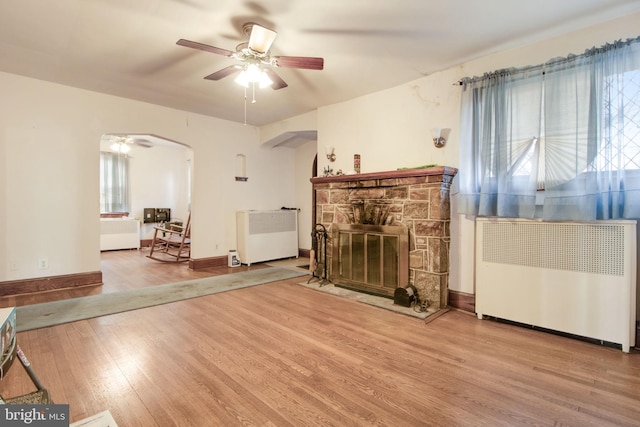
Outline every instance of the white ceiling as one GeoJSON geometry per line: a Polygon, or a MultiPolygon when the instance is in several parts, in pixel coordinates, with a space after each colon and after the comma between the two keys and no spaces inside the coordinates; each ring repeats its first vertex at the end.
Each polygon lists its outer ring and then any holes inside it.
{"type": "Polygon", "coordinates": [[[388,0],[273,0],[267,1],[205,0],[0,0],[0,70],[8,72],[240,122],[244,121],[243,90],[230,77],[217,81],[204,80],[205,76],[234,63],[231,58],[175,45],[178,39],[183,38],[231,50],[246,39],[241,32],[242,23],[255,22],[278,32],[271,55],[324,57],[324,71],[277,68],[277,73],[290,85],[282,90],[260,89],[256,95],[257,103],[247,107],[247,123],[262,125],[307,112],[320,107],[399,85],[484,55],[563,33],[640,10],[640,1],[636,0],[388,0]]]}

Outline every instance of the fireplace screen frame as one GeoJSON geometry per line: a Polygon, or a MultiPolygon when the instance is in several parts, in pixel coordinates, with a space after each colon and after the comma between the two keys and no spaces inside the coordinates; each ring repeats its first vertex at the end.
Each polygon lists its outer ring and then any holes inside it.
{"type": "Polygon", "coordinates": [[[334,223],[331,228],[332,236],[332,274],[331,281],[337,286],[353,289],[381,296],[393,297],[395,290],[399,287],[407,287],[409,279],[409,232],[407,227],[399,225],[341,224],[334,223]],[[353,256],[353,246],[362,248],[362,253],[353,256]],[[393,258],[389,258],[389,252],[393,252],[393,258]]]}

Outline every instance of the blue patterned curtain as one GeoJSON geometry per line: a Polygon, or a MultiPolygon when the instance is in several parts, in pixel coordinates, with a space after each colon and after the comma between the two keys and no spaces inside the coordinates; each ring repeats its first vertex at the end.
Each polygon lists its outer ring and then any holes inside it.
{"type": "Polygon", "coordinates": [[[539,66],[499,71],[463,81],[461,125],[460,212],[468,215],[531,218],[540,217],[546,220],[590,220],[640,217],[640,43],[638,38],[591,49],[582,54],[552,60],[539,66]]]}

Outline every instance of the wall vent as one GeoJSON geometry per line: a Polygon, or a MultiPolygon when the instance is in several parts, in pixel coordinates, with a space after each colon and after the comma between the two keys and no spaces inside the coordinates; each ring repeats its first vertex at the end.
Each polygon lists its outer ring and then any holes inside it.
{"type": "Polygon", "coordinates": [[[542,268],[620,276],[624,275],[625,229],[623,225],[609,225],[582,223],[513,222],[500,221],[484,223],[483,229],[483,261],[542,268]]]}

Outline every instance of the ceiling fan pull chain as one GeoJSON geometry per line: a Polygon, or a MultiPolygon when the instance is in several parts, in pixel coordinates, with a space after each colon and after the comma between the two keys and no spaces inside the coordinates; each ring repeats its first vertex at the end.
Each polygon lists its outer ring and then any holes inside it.
{"type": "Polygon", "coordinates": [[[248,124],[247,123],[247,89],[245,86],[244,91],[244,125],[248,124]]]}
{"type": "Polygon", "coordinates": [[[255,94],[255,82],[252,82],[252,91],[253,95],[252,104],[255,104],[256,103],[255,94]]]}

